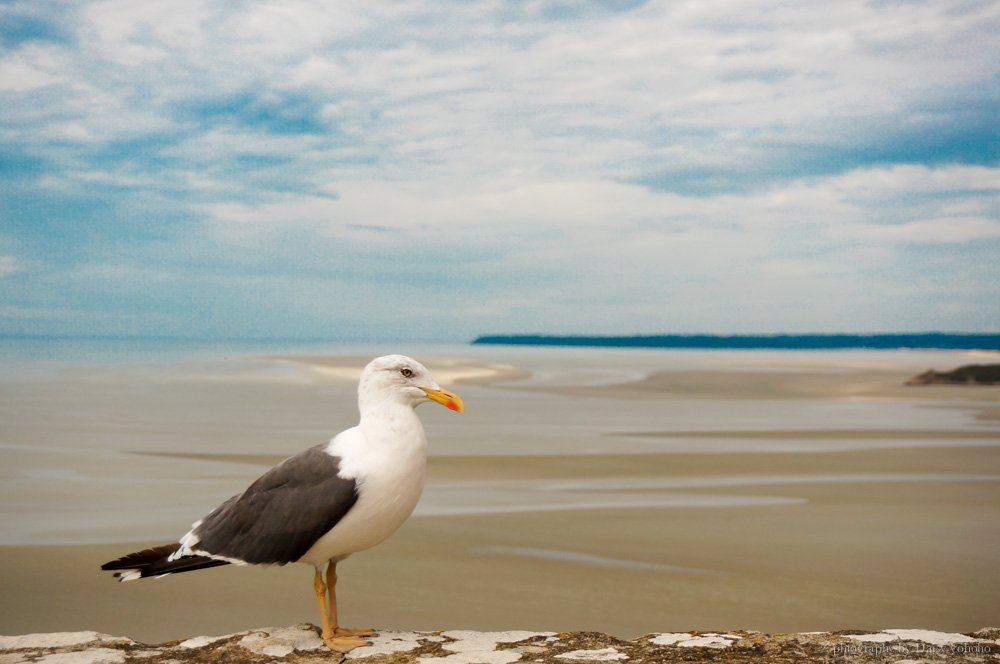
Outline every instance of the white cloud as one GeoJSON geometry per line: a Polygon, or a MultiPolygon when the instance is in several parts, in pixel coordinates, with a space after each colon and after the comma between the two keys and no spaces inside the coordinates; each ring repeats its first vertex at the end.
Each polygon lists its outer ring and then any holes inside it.
{"type": "Polygon", "coordinates": [[[14,256],[0,256],[0,278],[8,276],[13,273],[19,271],[20,267],[17,260],[14,256]]]}
{"type": "Polygon", "coordinates": [[[0,91],[24,92],[61,82],[61,78],[53,75],[29,63],[29,58],[24,55],[14,55],[0,60],[0,91]]]}
{"type": "Polygon", "coordinates": [[[925,219],[899,224],[870,226],[859,230],[859,236],[867,241],[897,243],[926,243],[937,244],[960,243],[1000,239],[1000,220],[977,217],[946,217],[942,218],[925,219]]]}
{"type": "Polygon", "coordinates": [[[87,3],[80,8],[80,32],[91,40],[89,56],[99,52],[101,59],[126,67],[138,73],[144,65],[159,64],[174,58],[184,60],[195,52],[202,51],[208,46],[205,38],[216,15],[211,8],[212,3],[198,0],[164,3],[132,3],[125,0],[101,0],[87,3]]]}
{"type": "MultiPolygon", "coordinates": [[[[600,176],[632,159],[664,149],[690,163],[740,163],[735,151],[704,152],[705,131],[716,132],[720,147],[728,137],[767,133],[780,140],[836,136],[841,121],[899,112],[924,90],[989,78],[994,68],[986,58],[969,58],[971,45],[987,46],[996,11],[988,6],[963,13],[931,5],[876,7],[858,2],[842,3],[834,14],[817,4],[805,3],[773,9],[758,3],[683,3],[572,22],[499,22],[493,6],[423,3],[392,7],[369,3],[355,12],[320,3],[226,5],[190,0],[179,6],[113,1],[90,3],[81,10],[81,57],[64,63],[57,77],[43,69],[46,80],[79,80],[107,95],[124,96],[137,86],[148,91],[160,114],[188,98],[251,87],[318,94],[329,99],[328,109],[349,109],[345,122],[360,113],[380,114],[363,139],[396,151],[408,164],[425,163],[448,136],[467,149],[437,151],[443,173],[450,176],[472,164],[485,172],[517,166],[505,146],[516,150],[525,164],[544,162],[564,176],[600,176]],[[932,45],[922,51],[908,45],[918,42],[932,45]],[[574,138],[560,145],[558,136],[574,138]]],[[[95,103],[89,94],[85,113],[103,118],[135,110],[130,103],[95,103]]],[[[33,67],[39,52],[21,53],[22,66],[33,67]]]]}
{"type": "Polygon", "coordinates": [[[841,196],[861,199],[882,197],[888,194],[931,194],[943,192],[1000,192],[1000,182],[997,178],[998,171],[996,167],[956,165],[940,168],[933,168],[912,163],[881,168],[859,169],[848,172],[831,179],[831,183],[841,196]]]}
{"type": "MultiPolygon", "coordinates": [[[[916,261],[907,248],[915,245],[956,246],[1000,237],[1000,224],[983,217],[932,216],[957,205],[977,206],[978,187],[988,179],[981,168],[954,167],[943,169],[871,169],[828,178],[809,178],[761,192],[711,197],[689,197],[653,192],[640,186],[600,182],[555,182],[488,189],[474,184],[451,191],[439,181],[398,184],[373,181],[343,183],[337,200],[290,195],[268,204],[211,209],[224,242],[245,243],[264,233],[270,247],[308,237],[322,254],[324,241],[381,252],[386,258],[424,252],[432,245],[454,284],[477,282],[474,302],[465,302],[466,288],[451,294],[441,287],[429,288],[418,300],[434,297],[435,305],[389,298],[392,307],[418,310],[446,320],[449,309],[472,336],[485,328],[500,331],[532,329],[571,332],[607,325],[603,332],[614,332],[626,320],[635,333],[661,330],[772,331],[775,319],[788,331],[835,329],[869,320],[891,327],[884,298],[905,301],[905,292],[930,292],[942,266],[916,261]],[[924,181],[948,183],[949,196],[930,200],[903,214],[893,211],[891,223],[871,219],[871,208],[851,200],[854,192],[844,181],[868,182],[865,199],[891,198],[901,189],[920,193],[924,181]]],[[[401,285],[413,278],[402,269],[381,275],[386,288],[376,287],[368,310],[380,309],[379,300],[400,288],[420,294],[421,289],[401,285]]],[[[383,266],[369,255],[347,266],[346,283],[365,284],[383,266]]],[[[952,300],[971,278],[960,276],[965,266],[954,272],[949,287],[935,296],[952,300]]]]}

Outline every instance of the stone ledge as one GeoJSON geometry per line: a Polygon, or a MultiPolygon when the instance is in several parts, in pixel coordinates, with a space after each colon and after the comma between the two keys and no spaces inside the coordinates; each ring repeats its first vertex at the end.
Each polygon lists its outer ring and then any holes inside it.
{"type": "Polygon", "coordinates": [[[0,664],[181,664],[197,662],[217,662],[227,664],[284,662],[291,664],[343,662],[347,664],[512,664],[516,662],[554,664],[597,662],[626,662],[630,664],[656,664],[676,662],[835,662],[848,664],[867,662],[1000,662],[1000,628],[987,628],[965,634],[913,629],[890,629],[880,632],[848,631],[792,634],[768,634],[740,631],[657,633],[629,641],[593,632],[536,632],[524,631],[484,632],[460,630],[433,632],[384,631],[372,639],[372,644],[343,655],[326,650],[315,626],[305,624],[288,627],[266,628],[215,637],[198,637],[155,645],[140,644],[130,639],[92,632],[80,632],[0,636],[0,664]]]}

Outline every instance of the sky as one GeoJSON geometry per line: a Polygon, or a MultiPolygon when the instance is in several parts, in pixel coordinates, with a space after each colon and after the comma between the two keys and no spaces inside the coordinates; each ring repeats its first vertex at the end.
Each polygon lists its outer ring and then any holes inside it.
{"type": "Polygon", "coordinates": [[[168,1],[0,1],[0,335],[459,341],[496,333],[596,334],[995,331],[1000,329],[1000,6],[996,1],[764,0],[382,2],[172,0],[168,1]]]}

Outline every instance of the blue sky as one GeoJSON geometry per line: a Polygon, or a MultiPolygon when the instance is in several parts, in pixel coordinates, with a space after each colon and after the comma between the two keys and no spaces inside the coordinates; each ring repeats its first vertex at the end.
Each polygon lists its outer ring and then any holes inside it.
{"type": "Polygon", "coordinates": [[[643,2],[236,2],[189,0],[161,2],[0,2],[0,334],[271,338],[462,340],[487,332],[567,333],[996,331],[1000,324],[1000,6],[992,1],[769,2],[750,0],[643,2]]]}

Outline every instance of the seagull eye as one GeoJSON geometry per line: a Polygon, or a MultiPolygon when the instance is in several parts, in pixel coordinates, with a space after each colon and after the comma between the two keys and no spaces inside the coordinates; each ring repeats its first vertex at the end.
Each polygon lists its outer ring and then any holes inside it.
{"type": "Polygon", "coordinates": [[[413,373],[413,370],[408,367],[405,367],[400,369],[400,373],[403,377],[408,378],[412,377],[413,373]]]}

